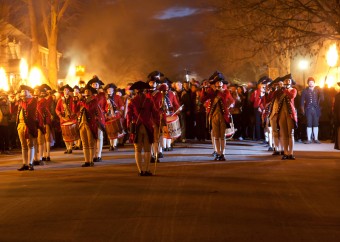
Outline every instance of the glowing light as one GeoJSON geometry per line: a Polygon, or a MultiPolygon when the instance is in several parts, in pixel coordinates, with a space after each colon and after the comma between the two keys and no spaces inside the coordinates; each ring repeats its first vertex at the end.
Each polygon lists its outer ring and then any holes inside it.
{"type": "Polygon", "coordinates": [[[72,65],[69,67],[68,74],[68,76],[76,76],[76,67],[72,65]]]}
{"type": "Polygon", "coordinates": [[[83,76],[85,73],[85,67],[81,65],[77,65],[79,66],[75,66],[75,76],[83,76]]]}
{"type": "Polygon", "coordinates": [[[20,62],[20,75],[21,79],[26,80],[28,76],[28,66],[27,62],[23,57],[20,62]]]}
{"type": "Polygon", "coordinates": [[[332,67],[336,66],[338,59],[338,54],[336,46],[336,44],[333,44],[329,49],[326,56],[327,62],[327,64],[331,67],[332,67]]]}
{"type": "Polygon", "coordinates": [[[308,68],[308,64],[309,64],[307,60],[300,60],[298,67],[299,65],[299,69],[304,70],[306,70],[308,68]]]}
{"type": "Polygon", "coordinates": [[[332,75],[328,75],[327,78],[326,82],[325,83],[325,79],[321,78],[319,81],[319,86],[322,88],[326,86],[330,88],[331,87],[336,87],[337,85],[336,81],[336,77],[335,76],[331,74],[332,75]]]}
{"type": "Polygon", "coordinates": [[[32,68],[30,72],[29,76],[28,80],[29,78],[29,86],[34,87],[42,84],[42,74],[40,70],[41,69],[39,69],[35,67],[33,68],[32,68]]]}
{"type": "Polygon", "coordinates": [[[5,69],[2,66],[0,69],[0,89],[4,89],[2,90],[7,91],[9,90],[8,81],[5,69]]]}

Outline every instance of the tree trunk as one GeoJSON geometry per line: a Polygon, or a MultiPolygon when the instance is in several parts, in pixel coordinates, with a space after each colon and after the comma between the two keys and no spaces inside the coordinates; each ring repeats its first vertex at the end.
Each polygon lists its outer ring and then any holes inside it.
{"type": "Polygon", "coordinates": [[[33,1],[34,0],[28,0],[27,5],[28,3],[29,15],[30,22],[31,38],[32,38],[31,41],[32,41],[31,46],[31,53],[30,60],[31,66],[36,66],[40,68],[39,55],[39,45],[38,40],[37,27],[36,14],[34,10],[33,1]]]}

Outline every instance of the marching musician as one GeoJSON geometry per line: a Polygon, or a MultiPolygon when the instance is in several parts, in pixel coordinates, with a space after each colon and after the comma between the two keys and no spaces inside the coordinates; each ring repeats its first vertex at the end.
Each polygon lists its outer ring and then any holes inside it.
{"type": "Polygon", "coordinates": [[[216,151],[217,153],[215,159],[222,161],[226,160],[224,154],[225,144],[226,142],[225,131],[227,127],[230,123],[230,119],[229,108],[235,102],[230,93],[228,89],[223,90],[223,84],[228,84],[224,77],[222,73],[217,71],[209,78],[210,84],[214,85],[214,88],[207,88],[202,90],[202,94],[201,101],[204,102],[210,98],[210,105],[207,109],[207,114],[209,118],[209,123],[211,127],[212,131],[212,137],[215,141],[216,151]]]}
{"type": "MultiPolygon", "coordinates": [[[[128,83],[125,88],[125,95],[123,95],[124,111],[123,122],[123,126],[124,130],[127,131],[128,127],[126,119],[127,114],[127,110],[128,104],[129,104],[131,99],[132,99],[134,95],[133,90],[130,90],[130,86],[131,87],[133,83],[128,83]]],[[[122,144],[124,147],[124,143],[128,140],[128,133],[129,132],[125,132],[124,138],[123,139],[122,144]]]]}
{"type": "MultiPolygon", "coordinates": [[[[162,118],[164,119],[164,123],[166,123],[166,117],[168,117],[172,115],[176,111],[180,109],[180,106],[176,96],[173,92],[169,90],[169,87],[167,82],[163,83],[159,86],[159,90],[161,93],[161,101],[157,100],[156,105],[160,105],[161,111],[163,115],[162,118]]],[[[163,133],[162,146],[164,151],[172,151],[173,148],[171,146],[172,138],[166,137],[164,137],[164,131],[163,133]]]]}
{"type": "Polygon", "coordinates": [[[127,120],[128,124],[130,124],[130,134],[132,137],[134,143],[135,153],[135,158],[138,170],[140,176],[151,176],[152,174],[149,169],[150,162],[151,156],[151,144],[153,143],[154,135],[154,125],[159,123],[160,114],[154,103],[152,99],[148,97],[143,91],[144,89],[148,89],[149,85],[142,81],[137,81],[129,88],[136,93],[136,97],[132,98],[130,104],[128,105],[127,120]],[[144,163],[142,157],[142,149],[144,152],[144,163]]]}
{"type": "Polygon", "coordinates": [[[86,85],[83,91],[84,97],[78,104],[77,110],[79,108],[78,122],[80,133],[81,140],[83,145],[83,149],[85,162],[81,167],[89,167],[94,165],[93,161],[93,157],[95,152],[95,145],[99,134],[98,130],[99,128],[102,132],[105,128],[105,119],[104,115],[102,111],[99,107],[97,98],[93,95],[98,92],[90,85],[86,85]]]}
{"type": "MultiPolygon", "coordinates": [[[[157,88],[157,87],[160,83],[160,79],[164,77],[164,74],[158,71],[153,71],[148,75],[148,79],[149,89],[146,90],[146,95],[153,100],[156,105],[157,111],[160,112],[162,96],[162,94],[157,88]]],[[[151,159],[151,163],[158,162],[159,162],[159,158],[163,158],[162,147],[159,142],[162,142],[161,131],[162,125],[161,127],[160,123],[155,123],[153,127],[154,127],[154,143],[152,144],[151,159]]]]}
{"type": "MultiPolygon", "coordinates": [[[[58,100],[56,108],[56,113],[60,120],[60,125],[62,125],[67,122],[74,121],[75,121],[76,117],[76,110],[74,104],[73,97],[69,93],[73,92],[73,88],[66,84],[60,88],[60,91],[63,92],[63,96],[58,100]]],[[[63,153],[67,154],[71,154],[72,152],[73,141],[66,141],[64,136],[63,138],[66,146],[66,151],[63,153]]]]}
{"type": "MultiPolygon", "coordinates": [[[[89,85],[97,91],[93,94],[97,100],[99,106],[103,115],[105,114],[105,110],[107,110],[107,102],[105,93],[101,91],[101,87],[105,84],[95,75],[88,83],[87,85],[89,85]]],[[[93,160],[93,162],[101,162],[102,160],[101,153],[102,155],[103,142],[103,138],[104,138],[103,134],[103,130],[99,129],[98,130],[98,139],[96,139],[96,143],[94,155],[93,160]]]]}
{"type": "Polygon", "coordinates": [[[117,119],[118,120],[117,124],[118,122],[117,138],[111,139],[113,138],[108,137],[109,139],[110,144],[109,151],[113,151],[118,148],[117,147],[118,139],[118,134],[123,134],[122,118],[124,111],[124,105],[122,100],[120,96],[116,94],[115,93],[116,85],[112,83],[106,85],[104,89],[107,93],[107,103],[106,107],[107,107],[105,114],[107,122],[108,121],[113,119],[117,119]]]}
{"type": "Polygon", "coordinates": [[[35,151],[33,164],[36,165],[42,165],[45,163],[42,159],[44,150],[45,150],[45,136],[46,130],[44,124],[44,120],[47,112],[46,109],[46,101],[44,97],[46,93],[45,92],[44,88],[42,88],[39,86],[34,87],[33,96],[37,101],[37,108],[38,128],[38,134],[37,141],[35,144],[35,151]]]}
{"type": "Polygon", "coordinates": [[[284,150],[284,154],[282,157],[282,161],[287,159],[292,160],[296,160],[293,154],[294,144],[294,130],[297,126],[297,113],[294,104],[294,100],[298,91],[292,87],[295,83],[290,74],[282,77],[283,83],[283,87],[277,90],[273,94],[272,107],[269,113],[276,117],[276,120],[273,120],[277,125],[276,129],[280,131],[279,132],[280,140],[284,150]]]}
{"type": "Polygon", "coordinates": [[[33,98],[31,94],[33,91],[33,89],[25,85],[21,85],[19,88],[20,96],[20,100],[18,104],[17,121],[17,129],[22,149],[23,166],[17,170],[20,171],[28,170],[33,171],[34,169],[33,161],[34,155],[34,146],[38,135],[37,122],[38,122],[37,117],[37,99],[33,98]]]}
{"type": "MultiPolygon", "coordinates": [[[[76,108],[78,106],[78,102],[81,100],[82,96],[82,94],[80,92],[80,87],[76,85],[73,88],[73,101],[76,108]]],[[[73,146],[74,148],[72,149],[77,150],[79,150],[81,147],[81,139],[79,138],[78,140],[74,141],[74,146],[73,146]]]]}

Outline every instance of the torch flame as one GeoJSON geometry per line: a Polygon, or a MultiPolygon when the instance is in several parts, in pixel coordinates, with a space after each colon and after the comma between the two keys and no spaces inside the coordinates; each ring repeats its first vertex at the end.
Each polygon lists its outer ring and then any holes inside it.
{"type": "Polygon", "coordinates": [[[3,89],[4,91],[8,91],[9,89],[7,76],[4,68],[2,66],[0,69],[0,89],[3,89]]]}
{"type": "Polygon", "coordinates": [[[28,66],[27,62],[23,57],[20,62],[20,77],[24,80],[26,80],[28,76],[28,66]]]}
{"type": "Polygon", "coordinates": [[[336,66],[338,59],[338,55],[337,51],[336,44],[333,44],[329,49],[327,53],[326,60],[327,58],[327,62],[330,67],[332,67],[336,66]]]}
{"type": "Polygon", "coordinates": [[[42,84],[42,75],[41,71],[37,67],[33,67],[30,72],[29,77],[29,86],[34,87],[42,84]]]}

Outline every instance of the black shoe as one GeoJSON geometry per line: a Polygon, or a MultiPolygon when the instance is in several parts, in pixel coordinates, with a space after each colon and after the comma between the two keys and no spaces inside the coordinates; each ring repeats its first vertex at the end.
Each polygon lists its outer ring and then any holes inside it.
{"type": "Polygon", "coordinates": [[[72,154],[72,149],[70,149],[69,151],[68,149],[68,154],[72,154]]]}
{"type": "Polygon", "coordinates": [[[74,149],[75,150],[79,150],[81,148],[78,146],[74,146],[73,150],[74,149]]]}
{"type": "Polygon", "coordinates": [[[144,176],[144,171],[140,171],[142,172],[138,173],[139,176],[144,176]]]}
{"type": "Polygon", "coordinates": [[[46,157],[46,161],[50,161],[50,157],[48,157],[50,156],[46,157]]]}
{"type": "Polygon", "coordinates": [[[268,151],[274,151],[274,150],[271,146],[270,148],[269,146],[268,151]]]}
{"type": "Polygon", "coordinates": [[[212,154],[212,156],[216,157],[217,156],[217,152],[215,150],[212,154]]]}
{"type": "Polygon", "coordinates": [[[86,163],[82,164],[82,167],[90,167],[91,165],[91,163],[89,162],[84,162],[86,163]]]}
{"type": "Polygon", "coordinates": [[[93,158],[93,162],[97,162],[97,158],[95,158],[97,157],[93,158]]]}
{"type": "Polygon", "coordinates": [[[314,140],[314,143],[319,144],[320,144],[322,143],[318,140],[314,140]]]}
{"type": "Polygon", "coordinates": [[[163,151],[168,151],[168,148],[163,148],[163,151]]]}
{"type": "Polygon", "coordinates": [[[144,176],[152,176],[153,174],[149,171],[145,171],[144,174],[144,176]]]}
{"type": "Polygon", "coordinates": [[[288,155],[283,155],[282,158],[282,160],[287,160],[288,159],[288,155]]]}
{"type": "Polygon", "coordinates": [[[101,162],[102,160],[102,158],[100,157],[96,157],[98,158],[94,158],[93,162],[101,162]]]}
{"type": "Polygon", "coordinates": [[[168,151],[173,151],[173,149],[174,148],[170,147],[169,146],[168,151]]]}
{"type": "Polygon", "coordinates": [[[221,161],[226,161],[226,159],[224,155],[222,155],[224,154],[220,155],[218,160],[221,161]]]}
{"type": "Polygon", "coordinates": [[[215,158],[213,159],[216,161],[218,161],[220,157],[220,155],[216,154],[215,158]]]}
{"type": "Polygon", "coordinates": [[[161,152],[159,152],[157,157],[160,158],[164,158],[163,153],[161,152]]]}
{"type": "Polygon", "coordinates": [[[287,159],[291,160],[295,160],[295,157],[293,155],[289,155],[287,159]]]}
{"type": "Polygon", "coordinates": [[[275,151],[271,154],[274,155],[280,155],[282,153],[278,151],[275,151]]]}
{"type": "Polygon", "coordinates": [[[70,152],[67,150],[63,152],[65,153],[63,154],[68,154],[70,152]]]}
{"type": "Polygon", "coordinates": [[[284,155],[284,151],[281,151],[280,154],[283,155],[284,155]]]}
{"type": "Polygon", "coordinates": [[[112,146],[110,146],[109,149],[109,151],[114,151],[114,147],[112,146]]]}
{"type": "Polygon", "coordinates": [[[28,169],[29,171],[33,171],[34,169],[34,165],[32,164],[30,164],[28,169]]]}
{"type": "Polygon", "coordinates": [[[155,163],[156,158],[153,156],[151,156],[150,163],[155,163]]]}
{"type": "Polygon", "coordinates": [[[40,165],[41,161],[37,160],[34,160],[33,163],[33,165],[40,165]]]}
{"type": "Polygon", "coordinates": [[[28,165],[24,165],[20,168],[16,170],[21,171],[29,170],[29,166],[28,165]]]}
{"type": "Polygon", "coordinates": [[[46,157],[42,157],[42,161],[46,161],[48,159],[46,157]]]}
{"type": "Polygon", "coordinates": [[[90,166],[93,167],[94,165],[94,163],[92,162],[90,162],[90,166]]]}

